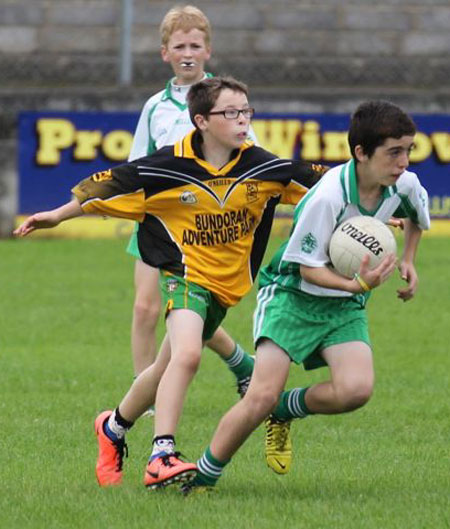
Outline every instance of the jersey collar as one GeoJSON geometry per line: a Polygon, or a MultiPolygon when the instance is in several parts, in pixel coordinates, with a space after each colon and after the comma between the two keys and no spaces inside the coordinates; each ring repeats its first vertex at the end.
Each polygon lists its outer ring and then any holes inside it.
{"type": "MultiPolygon", "coordinates": [[[[361,208],[363,208],[360,203],[356,172],[356,164],[354,158],[342,166],[340,177],[344,195],[344,201],[348,204],[354,204],[361,208]]],[[[383,186],[382,197],[383,200],[395,194],[396,192],[396,186],[383,186]]]]}
{"type": "MultiPolygon", "coordinates": [[[[169,100],[178,108],[182,111],[186,110],[188,105],[186,104],[188,103],[180,103],[177,99],[173,97],[172,92],[172,87],[175,77],[172,77],[166,84],[166,86],[163,95],[161,99],[163,101],[169,100]]],[[[203,79],[209,78],[214,76],[210,73],[205,73],[203,79]]]]}
{"type": "Polygon", "coordinates": [[[244,151],[255,144],[251,141],[247,140],[242,144],[240,148],[232,152],[232,157],[228,163],[220,169],[215,168],[200,156],[200,151],[199,132],[195,129],[190,132],[182,139],[177,142],[174,147],[174,153],[175,157],[179,157],[193,159],[209,173],[214,176],[224,176],[238,163],[244,151]]]}

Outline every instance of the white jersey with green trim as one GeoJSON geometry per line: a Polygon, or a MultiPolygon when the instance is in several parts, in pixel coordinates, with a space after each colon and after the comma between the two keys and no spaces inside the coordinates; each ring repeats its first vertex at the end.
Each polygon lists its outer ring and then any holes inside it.
{"type": "Polygon", "coordinates": [[[173,144],[192,130],[193,126],[189,116],[189,113],[186,102],[186,97],[190,86],[181,86],[175,85],[172,79],[168,81],[165,89],[150,97],[145,104],[141,113],[134,136],[132,146],[128,160],[131,161],[148,155],[164,146],[173,144]]]}
{"type": "MultiPolygon", "coordinates": [[[[190,85],[183,86],[174,84],[174,77],[167,84],[165,89],[150,97],[145,104],[138,121],[128,161],[132,161],[150,154],[164,146],[172,145],[185,136],[194,128],[189,113],[186,100],[190,85]]],[[[257,144],[256,136],[251,128],[249,132],[249,138],[257,144]]],[[[205,77],[212,77],[212,74],[205,74],[205,77]]]]}
{"type": "Polygon", "coordinates": [[[415,173],[406,171],[401,175],[394,186],[385,187],[379,203],[375,211],[369,212],[360,204],[354,161],[352,160],[328,171],[297,205],[294,215],[294,223],[289,240],[277,252],[270,263],[261,273],[261,284],[272,282],[317,296],[347,297],[354,295],[344,291],[324,288],[308,282],[300,276],[299,264],[312,267],[322,267],[330,264],[329,252],[329,242],[336,227],[345,220],[353,216],[368,215],[387,223],[391,217],[409,218],[422,229],[429,229],[430,223],[427,192],[421,185],[415,173]]]}

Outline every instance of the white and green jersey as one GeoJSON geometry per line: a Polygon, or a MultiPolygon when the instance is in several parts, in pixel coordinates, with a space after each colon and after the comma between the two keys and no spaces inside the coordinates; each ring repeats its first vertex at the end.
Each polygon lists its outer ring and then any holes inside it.
{"type": "Polygon", "coordinates": [[[169,80],[164,90],[159,92],[148,99],[144,106],[140,116],[134,136],[129,158],[130,161],[146,156],[165,146],[174,144],[192,130],[193,125],[190,119],[186,98],[190,85],[183,86],[174,84],[174,78],[169,80]]]}
{"type": "MultiPolygon", "coordinates": [[[[145,104],[141,113],[134,136],[128,162],[151,154],[163,146],[172,145],[185,136],[194,128],[190,118],[186,98],[191,85],[182,86],[174,84],[174,78],[168,81],[165,89],[150,97],[145,104]]],[[[250,129],[249,138],[257,144],[255,133],[250,129]]],[[[208,72],[204,77],[213,77],[208,72]]]]}
{"type": "Polygon", "coordinates": [[[427,192],[421,185],[415,173],[405,171],[394,186],[385,187],[377,208],[373,211],[367,211],[360,203],[355,168],[355,162],[352,160],[328,171],[297,205],[294,215],[294,222],[289,239],[282,245],[269,264],[261,272],[260,285],[264,286],[271,283],[276,283],[289,289],[298,290],[317,296],[348,297],[354,294],[340,290],[328,289],[308,282],[300,276],[300,264],[312,267],[322,267],[330,264],[329,252],[329,242],[336,227],[343,221],[353,216],[362,215],[372,216],[386,223],[392,217],[409,218],[422,229],[428,229],[430,225],[427,192]]]}

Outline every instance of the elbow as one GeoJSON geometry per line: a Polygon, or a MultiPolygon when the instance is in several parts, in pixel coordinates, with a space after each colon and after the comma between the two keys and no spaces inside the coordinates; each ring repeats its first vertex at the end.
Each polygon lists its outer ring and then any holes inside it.
{"type": "Polygon", "coordinates": [[[313,270],[315,270],[311,267],[303,265],[300,265],[300,274],[303,279],[309,282],[311,282],[313,278],[313,270]]]}

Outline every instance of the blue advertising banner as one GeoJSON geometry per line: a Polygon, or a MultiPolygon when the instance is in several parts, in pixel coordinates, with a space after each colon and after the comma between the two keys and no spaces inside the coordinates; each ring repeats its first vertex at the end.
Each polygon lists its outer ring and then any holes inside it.
{"type": "Polygon", "coordinates": [[[131,145],[134,130],[137,123],[138,113],[42,112],[24,112],[19,115],[19,146],[18,150],[19,186],[19,214],[29,214],[37,211],[53,208],[70,199],[71,189],[77,182],[93,173],[124,162],[127,158],[131,145]]]}
{"type": "MultiPolygon", "coordinates": [[[[42,112],[24,112],[19,115],[19,214],[25,214],[56,207],[70,199],[70,189],[79,181],[90,174],[124,162],[127,158],[138,117],[138,113],[42,112]]],[[[326,114],[259,114],[253,122],[253,127],[262,146],[281,157],[294,158],[301,157],[306,160],[324,163],[331,166],[341,163],[350,157],[347,142],[348,115],[326,114]]],[[[413,115],[418,131],[415,139],[416,147],[411,156],[410,170],[416,172],[430,196],[430,212],[433,218],[450,218],[450,115],[413,115]]]]}

